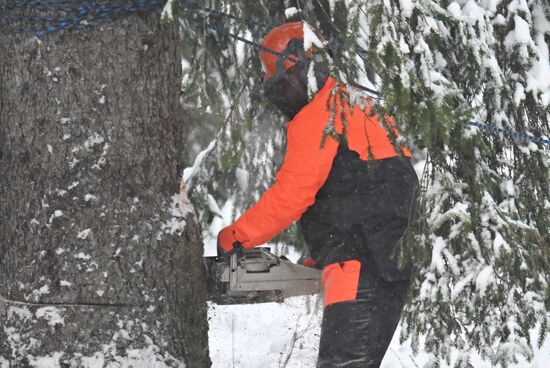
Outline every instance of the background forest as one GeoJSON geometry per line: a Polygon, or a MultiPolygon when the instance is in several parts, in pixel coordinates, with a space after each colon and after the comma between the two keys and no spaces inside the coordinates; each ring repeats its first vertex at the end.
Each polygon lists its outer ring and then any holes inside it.
{"type": "MultiPolygon", "coordinates": [[[[395,116],[410,145],[415,146],[414,157],[424,187],[419,218],[402,248],[403,263],[412,265],[416,275],[414,293],[403,318],[402,339],[411,338],[415,348],[423,335],[424,349],[450,362],[451,346],[463,352],[452,359],[454,367],[470,367],[469,351],[476,350],[494,366],[516,362],[516,356],[532,356],[532,346],[543,342],[549,325],[550,225],[550,158],[548,145],[493,131],[499,128],[549,138],[550,101],[550,7],[543,1],[261,1],[185,3],[180,16],[189,53],[185,56],[184,99],[188,107],[199,112],[198,123],[187,136],[196,144],[189,158],[202,151],[194,169],[187,172],[190,191],[202,217],[207,252],[213,249],[218,231],[237,217],[269,186],[284,152],[284,119],[261,97],[261,69],[257,48],[236,40],[236,36],[258,43],[270,28],[286,21],[303,20],[317,34],[305,42],[318,49],[332,65],[332,74],[346,85],[357,83],[379,92],[371,97],[395,116]],[[491,125],[493,132],[470,125],[470,121],[491,125]],[[538,339],[530,340],[529,329],[539,330],[538,339]]],[[[283,247],[290,245],[302,250],[299,232],[292,228],[274,242],[283,247]]]]}

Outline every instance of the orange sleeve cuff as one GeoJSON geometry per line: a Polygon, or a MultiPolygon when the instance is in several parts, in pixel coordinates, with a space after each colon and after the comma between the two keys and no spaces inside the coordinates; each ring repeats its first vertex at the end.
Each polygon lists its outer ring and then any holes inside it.
{"type": "Polygon", "coordinates": [[[244,231],[235,223],[233,226],[235,232],[235,236],[236,240],[242,244],[244,248],[245,248],[249,249],[254,247],[254,246],[250,241],[248,237],[244,231]]]}

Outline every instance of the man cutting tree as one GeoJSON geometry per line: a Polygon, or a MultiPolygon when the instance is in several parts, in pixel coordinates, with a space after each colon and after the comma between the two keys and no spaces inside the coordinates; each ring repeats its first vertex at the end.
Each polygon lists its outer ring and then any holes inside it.
{"type": "Polygon", "coordinates": [[[294,222],[299,220],[313,263],[323,269],[324,309],[319,352],[318,367],[379,367],[396,328],[409,286],[409,273],[398,268],[395,253],[397,244],[406,229],[418,185],[418,180],[410,162],[410,151],[396,143],[397,129],[389,117],[383,118],[373,113],[367,100],[364,106],[349,105],[347,90],[320,68],[315,69],[315,81],[321,88],[312,98],[308,98],[308,65],[312,54],[304,49],[303,23],[293,22],[277,27],[265,36],[260,54],[264,71],[264,90],[267,98],[281,110],[289,120],[287,127],[287,151],[274,183],[257,202],[232,225],[223,229],[218,236],[219,246],[227,253],[238,247],[251,248],[267,242],[294,222]]]}

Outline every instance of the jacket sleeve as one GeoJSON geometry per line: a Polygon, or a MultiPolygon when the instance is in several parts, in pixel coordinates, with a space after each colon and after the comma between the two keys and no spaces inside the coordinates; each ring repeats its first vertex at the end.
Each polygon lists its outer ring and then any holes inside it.
{"type": "Polygon", "coordinates": [[[276,176],[275,182],[263,195],[258,202],[241,216],[235,223],[235,236],[247,249],[267,242],[295,221],[314,203],[316,194],[325,182],[330,172],[338,147],[338,143],[333,137],[327,136],[322,146],[323,132],[330,119],[326,96],[320,96],[305,107],[288,125],[287,151],[282,165],[276,176]]]}

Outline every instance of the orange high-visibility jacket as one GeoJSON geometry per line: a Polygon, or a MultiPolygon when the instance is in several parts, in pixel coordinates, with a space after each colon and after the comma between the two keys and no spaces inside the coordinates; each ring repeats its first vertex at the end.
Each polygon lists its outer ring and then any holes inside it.
{"type": "MultiPolygon", "coordinates": [[[[267,242],[295,221],[315,202],[315,196],[326,180],[330,172],[340,142],[331,136],[327,136],[322,144],[325,130],[335,110],[334,127],[337,134],[342,134],[343,128],[341,112],[342,104],[346,122],[346,138],[349,149],[358,153],[361,159],[368,160],[372,157],[377,160],[398,156],[385,128],[375,115],[371,116],[369,107],[362,109],[357,105],[350,111],[349,105],[340,101],[340,97],[332,93],[335,85],[334,79],[329,78],[326,84],[314,97],[287,125],[287,151],[282,165],[276,176],[276,181],[263,195],[257,203],[243,214],[234,224],[236,239],[242,243],[245,248],[250,248],[267,242]]],[[[409,151],[403,147],[403,154],[410,157],[409,151]]],[[[398,135],[396,128],[393,132],[398,135]]]]}

